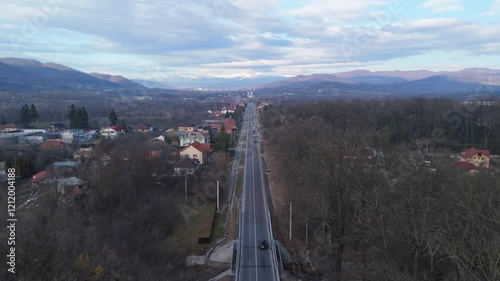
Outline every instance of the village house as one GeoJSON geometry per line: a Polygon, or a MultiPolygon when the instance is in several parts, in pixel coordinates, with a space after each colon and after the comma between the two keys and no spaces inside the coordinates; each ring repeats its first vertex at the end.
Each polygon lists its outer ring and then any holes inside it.
{"type": "Polygon", "coordinates": [[[206,143],[210,142],[210,137],[207,133],[206,135],[198,132],[188,132],[179,138],[179,146],[181,147],[185,147],[192,143],[196,141],[200,143],[206,143]]]}
{"type": "Polygon", "coordinates": [[[101,128],[100,131],[100,135],[104,138],[115,138],[121,135],[122,133],[122,131],[120,127],[115,125],[111,125],[113,126],[105,127],[101,128]]]}
{"type": "Polygon", "coordinates": [[[490,154],[489,150],[480,150],[473,147],[466,150],[459,155],[459,162],[455,163],[455,167],[461,170],[465,170],[471,173],[476,173],[480,171],[490,172],[493,173],[497,171],[492,167],[490,167],[490,154]]]}
{"type": "Polygon", "coordinates": [[[153,126],[143,123],[139,123],[134,129],[134,131],[139,132],[145,133],[146,132],[152,132],[154,130],[153,126]]]}
{"type": "Polygon", "coordinates": [[[70,178],[59,179],[57,182],[57,191],[63,195],[69,195],[76,196],[82,194],[87,188],[87,182],[84,181],[76,177],[68,177],[70,178]]]}
{"type": "Polygon", "coordinates": [[[466,150],[459,155],[459,162],[464,162],[472,164],[477,167],[489,168],[490,158],[490,154],[489,150],[480,150],[473,147],[466,150]]]}
{"type": "Polygon", "coordinates": [[[180,126],[178,130],[180,132],[193,132],[194,130],[194,126],[180,126]]]}
{"type": "Polygon", "coordinates": [[[192,159],[185,158],[177,162],[174,166],[174,172],[176,176],[194,175],[197,169],[197,161],[192,159]]]}
{"type": "Polygon", "coordinates": [[[209,154],[213,152],[213,148],[212,148],[210,143],[200,143],[196,141],[184,148],[180,151],[180,155],[182,159],[183,158],[197,159],[201,165],[202,164],[207,163],[209,154]]]}
{"type": "Polygon", "coordinates": [[[12,123],[13,124],[10,124],[0,125],[0,132],[4,132],[2,133],[16,131],[18,130],[16,125],[12,123]]]}
{"type": "Polygon", "coordinates": [[[47,132],[52,133],[58,133],[66,129],[67,128],[65,124],[61,123],[57,123],[50,125],[47,130],[47,132]]]}
{"type": "Polygon", "coordinates": [[[56,149],[65,149],[67,146],[67,144],[61,140],[57,139],[50,139],[45,142],[39,145],[39,147],[38,147],[40,151],[44,151],[56,149]]]}

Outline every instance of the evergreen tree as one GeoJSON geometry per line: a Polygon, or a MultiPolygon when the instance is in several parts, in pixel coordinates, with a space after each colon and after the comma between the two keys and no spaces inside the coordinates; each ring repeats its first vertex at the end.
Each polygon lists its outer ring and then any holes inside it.
{"type": "Polygon", "coordinates": [[[113,108],[110,113],[109,118],[109,122],[110,120],[111,125],[116,125],[118,120],[118,117],[114,109],[115,108],[113,108]]]}
{"type": "Polygon", "coordinates": [[[70,128],[73,129],[78,128],[79,123],[77,111],[74,104],[71,104],[70,109],[68,115],[68,117],[70,121],[70,128]]]}
{"type": "Polygon", "coordinates": [[[32,103],[30,110],[30,124],[36,122],[38,120],[39,116],[36,106],[33,104],[32,103]]]}
{"type": "Polygon", "coordinates": [[[220,130],[221,131],[217,133],[216,138],[217,139],[215,145],[214,145],[216,150],[219,151],[226,153],[228,152],[232,145],[231,136],[227,133],[225,131],[225,127],[223,123],[220,130]]]}
{"type": "Polygon", "coordinates": [[[2,113],[0,120],[0,125],[4,125],[7,124],[6,120],[5,119],[3,114],[2,113]]]}
{"type": "Polygon", "coordinates": [[[21,121],[23,128],[27,128],[30,126],[31,122],[31,116],[30,107],[26,104],[22,106],[21,111],[21,121]]]}
{"type": "Polygon", "coordinates": [[[88,129],[89,127],[89,118],[87,113],[85,107],[81,107],[83,108],[79,108],[77,112],[78,112],[78,119],[79,127],[82,129],[88,129]]]}

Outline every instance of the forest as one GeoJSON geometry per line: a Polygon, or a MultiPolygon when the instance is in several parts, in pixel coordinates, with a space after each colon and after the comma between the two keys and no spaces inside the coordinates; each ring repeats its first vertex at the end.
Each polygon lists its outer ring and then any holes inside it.
{"type": "MultiPolygon", "coordinates": [[[[454,167],[459,153],[470,147],[490,150],[491,155],[500,154],[500,103],[496,101],[480,101],[465,103],[449,99],[412,98],[407,99],[335,101],[276,104],[264,109],[260,117],[264,132],[264,148],[273,186],[275,210],[281,234],[277,239],[283,242],[298,259],[290,271],[305,280],[315,280],[320,276],[333,280],[392,280],[396,281],[425,280],[498,280],[500,276],[499,258],[500,246],[500,177],[498,173],[461,171],[454,167]],[[293,205],[293,239],[289,239],[289,204],[293,205]]],[[[498,167],[498,160],[492,157],[490,163],[491,167],[498,167]]]]}

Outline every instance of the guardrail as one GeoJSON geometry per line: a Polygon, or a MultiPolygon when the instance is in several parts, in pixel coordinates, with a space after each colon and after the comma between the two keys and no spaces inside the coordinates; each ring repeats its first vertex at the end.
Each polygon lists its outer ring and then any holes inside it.
{"type": "MultiPolygon", "coordinates": [[[[239,280],[239,275],[241,259],[242,243],[241,237],[242,229],[241,231],[242,225],[242,223],[239,223],[238,228],[238,237],[239,237],[238,241],[237,258],[236,262],[235,279],[237,281],[239,280]]],[[[239,213],[239,220],[241,220],[242,216],[242,210],[240,210],[239,213]]]]}
{"type": "Polygon", "coordinates": [[[272,259],[273,266],[275,273],[275,277],[277,281],[281,280],[280,279],[280,267],[278,266],[276,254],[275,241],[273,236],[272,229],[271,216],[269,210],[268,213],[268,224],[271,241],[271,245],[272,259]]]}

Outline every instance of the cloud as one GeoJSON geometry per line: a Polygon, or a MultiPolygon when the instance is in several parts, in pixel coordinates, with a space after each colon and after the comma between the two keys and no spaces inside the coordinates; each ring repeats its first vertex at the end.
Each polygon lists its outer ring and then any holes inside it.
{"type": "Polygon", "coordinates": [[[462,4],[462,0],[429,0],[424,2],[421,6],[421,7],[429,9],[436,13],[462,10],[465,8],[462,4]]]}
{"type": "MultiPolygon", "coordinates": [[[[382,63],[397,58],[405,58],[437,51],[458,51],[471,56],[493,54],[499,43],[500,31],[497,24],[488,25],[458,17],[454,18],[438,17],[433,14],[463,9],[461,0],[429,0],[420,5],[426,13],[417,18],[412,14],[415,4],[401,1],[401,12],[388,14],[389,5],[397,0],[362,0],[358,1],[322,0],[299,1],[295,0],[216,0],[212,1],[180,0],[157,1],[147,0],[122,1],[116,0],[99,1],[95,0],[81,1],[57,0],[25,0],[15,5],[6,3],[7,12],[0,14],[0,56],[27,56],[44,61],[50,60],[87,71],[107,72],[135,77],[180,77],[212,75],[217,76],[284,75],[313,73],[317,71],[327,72],[338,67],[357,67],[382,63]],[[36,26],[37,32],[30,36],[23,36],[27,24],[44,12],[48,18],[44,25],[36,26]],[[43,3],[58,3],[57,9],[47,10],[43,3]],[[353,52],[347,60],[344,53],[346,49],[353,52]],[[390,15],[382,24],[376,19],[390,15]],[[16,43],[11,40],[17,36],[24,40],[16,43]]],[[[482,6],[485,10],[490,6],[500,8],[500,0],[496,0],[482,6]]]]}

